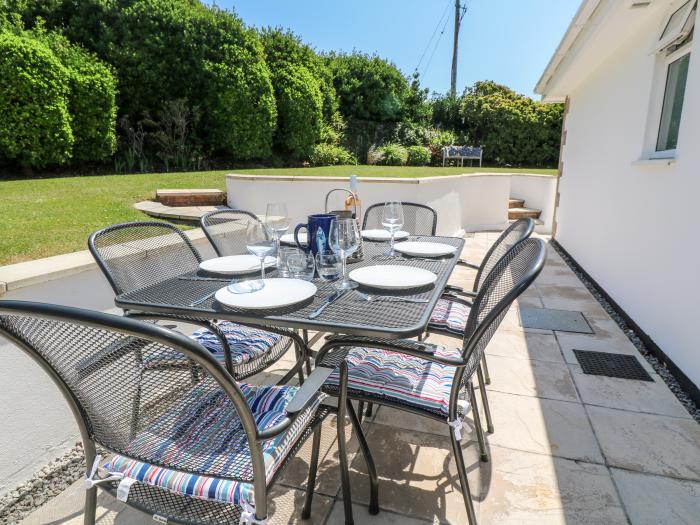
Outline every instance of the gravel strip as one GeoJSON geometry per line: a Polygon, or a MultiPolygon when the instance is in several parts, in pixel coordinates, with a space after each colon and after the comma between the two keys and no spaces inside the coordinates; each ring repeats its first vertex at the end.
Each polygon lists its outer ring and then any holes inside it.
{"type": "Polygon", "coordinates": [[[73,483],[84,476],[86,471],[82,443],[78,444],[59,458],[53,461],[36,473],[32,478],[16,487],[0,499],[0,525],[16,524],[37,508],[65,490],[73,483]]]}
{"type": "Polygon", "coordinates": [[[696,422],[700,423],[700,409],[686,391],[680,385],[672,373],[646,346],[635,331],[629,326],[618,310],[612,307],[601,293],[600,289],[587,279],[576,262],[567,255],[555,240],[551,240],[550,244],[601,305],[609,315],[618,325],[640,353],[650,364],[667,385],[672,392],[689,412],[696,422]]]}

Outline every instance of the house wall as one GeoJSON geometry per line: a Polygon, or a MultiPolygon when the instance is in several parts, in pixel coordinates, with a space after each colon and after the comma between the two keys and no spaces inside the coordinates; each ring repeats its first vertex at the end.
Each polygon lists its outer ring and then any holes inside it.
{"type": "Polygon", "coordinates": [[[624,39],[624,45],[596,70],[588,71],[584,82],[569,91],[570,108],[566,123],[567,138],[563,153],[563,175],[560,181],[556,239],[696,385],[700,385],[700,348],[698,341],[697,321],[700,280],[697,268],[700,246],[693,212],[700,190],[700,57],[696,38],[690,62],[676,161],[670,166],[639,162],[644,145],[656,58],[648,52],[659,30],[660,18],[654,17],[635,27],[635,32],[624,39]]]}

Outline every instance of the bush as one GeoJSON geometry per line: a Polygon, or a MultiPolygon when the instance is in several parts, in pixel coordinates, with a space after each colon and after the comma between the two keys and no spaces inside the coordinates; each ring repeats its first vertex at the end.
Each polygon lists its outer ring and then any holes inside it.
{"type": "Polygon", "coordinates": [[[430,164],[431,160],[431,153],[429,149],[425,147],[421,146],[411,146],[407,148],[407,155],[408,153],[407,161],[408,165],[415,166],[425,166],[430,164]]]}
{"type": "Polygon", "coordinates": [[[399,144],[388,144],[377,149],[382,158],[381,163],[385,165],[394,166],[398,166],[405,165],[408,160],[408,150],[399,144]]]}
{"type": "Polygon", "coordinates": [[[355,53],[347,54],[330,55],[329,62],[333,75],[334,86],[339,98],[341,113],[347,118],[367,120],[383,122],[400,120],[404,111],[404,103],[409,91],[408,82],[401,72],[391,63],[376,56],[355,53]]]}
{"type": "Polygon", "coordinates": [[[52,0],[48,2],[27,2],[22,12],[25,23],[33,24],[38,16],[44,17],[48,27],[62,30],[71,41],[80,43],[114,67],[118,77],[120,117],[127,116],[134,122],[158,114],[164,101],[185,100],[188,107],[199,106],[202,116],[190,139],[194,143],[204,143],[209,151],[226,153],[237,159],[263,158],[270,155],[276,119],[276,108],[273,90],[259,37],[255,31],[246,28],[237,16],[232,13],[191,0],[133,0],[125,1],[103,0],[52,0]]]}
{"type": "Polygon", "coordinates": [[[325,110],[333,112],[336,106],[334,89],[321,71],[327,68],[317,55],[293,34],[279,30],[266,29],[261,34],[266,60],[270,71],[277,104],[277,127],[274,140],[275,146],[294,158],[306,158],[311,152],[314,145],[320,140],[325,110]]]}
{"type": "Polygon", "coordinates": [[[68,98],[69,111],[72,118],[72,129],[75,140],[72,155],[73,161],[99,161],[110,157],[116,149],[116,136],[115,125],[117,109],[116,104],[116,80],[108,67],[95,56],[76,45],[70,44],[66,38],[56,33],[48,34],[40,33],[36,35],[47,43],[68,71],[70,91],[68,98]]]}
{"type": "Polygon", "coordinates": [[[314,166],[348,165],[353,165],[357,164],[357,160],[354,155],[342,147],[330,144],[317,144],[314,148],[309,158],[310,164],[314,166]]]}
{"type": "Polygon", "coordinates": [[[0,157],[13,160],[26,168],[64,163],[70,158],[74,140],[68,107],[69,83],[69,74],[58,59],[45,44],[29,36],[3,32],[0,37],[0,116],[0,157]]]}

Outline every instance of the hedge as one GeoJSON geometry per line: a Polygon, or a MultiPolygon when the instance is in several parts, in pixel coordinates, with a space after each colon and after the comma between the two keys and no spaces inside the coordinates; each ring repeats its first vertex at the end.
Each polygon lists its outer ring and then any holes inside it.
{"type": "Polygon", "coordinates": [[[0,34],[0,91],[0,157],[12,160],[27,168],[66,163],[70,157],[74,141],[68,104],[68,95],[70,91],[70,81],[69,74],[60,61],[44,43],[25,35],[20,35],[5,31],[0,34]]]}

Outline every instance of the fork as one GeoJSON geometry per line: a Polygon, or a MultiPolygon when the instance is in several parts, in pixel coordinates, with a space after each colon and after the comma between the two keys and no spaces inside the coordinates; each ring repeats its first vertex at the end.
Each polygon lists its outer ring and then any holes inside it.
{"type": "Polygon", "coordinates": [[[369,302],[372,302],[384,300],[396,302],[405,302],[419,304],[424,304],[429,302],[429,299],[411,298],[409,297],[373,295],[357,291],[356,293],[363,299],[369,302]]]}

